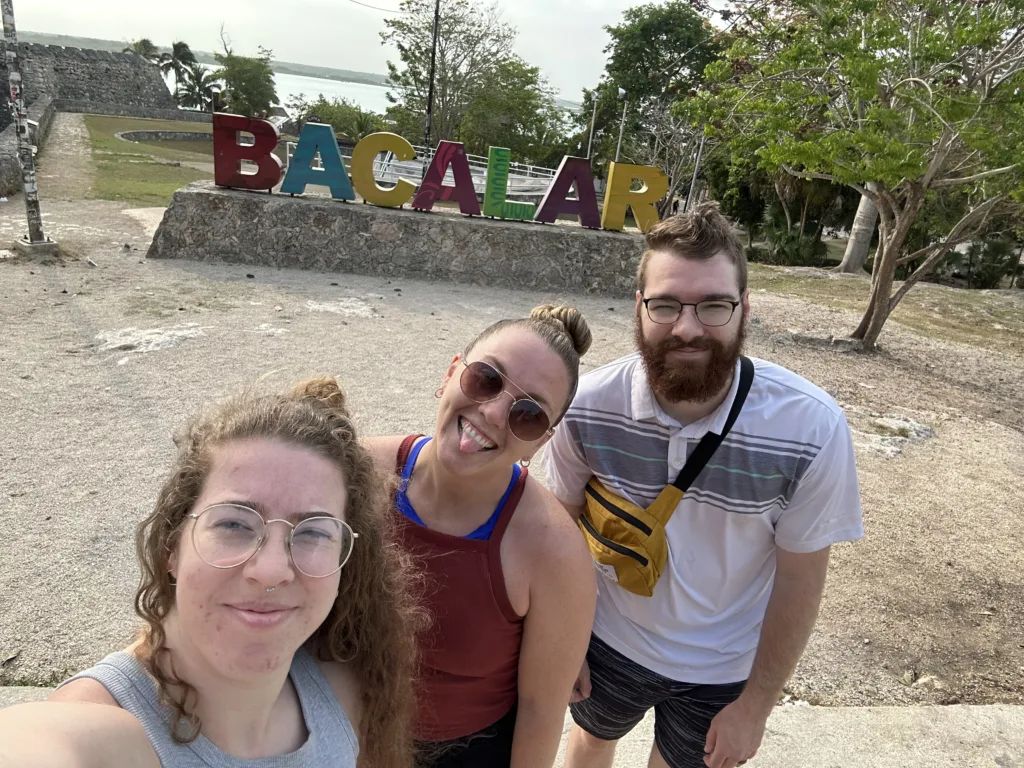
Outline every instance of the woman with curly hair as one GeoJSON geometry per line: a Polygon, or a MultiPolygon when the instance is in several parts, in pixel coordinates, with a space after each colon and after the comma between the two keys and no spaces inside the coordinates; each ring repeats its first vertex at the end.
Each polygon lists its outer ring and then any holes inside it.
{"type": "Polygon", "coordinates": [[[595,569],[581,535],[559,502],[530,474],[526,466],[547,441],[572,400],[578,383],[580,357],[590,347],[591,335],[583,316],[573,307],[547,305],[534,309],[528,318],[503,320],[484,329],[448,366],[437,388],[438,410],[433,436],[374,437],[366,440],[381,470],[394,472],[399,481],[395,513],[403,543],[422,570],[421,596],[434,621],[422,634],[417,716],[418,766],[432,768],[550,768],[555,760],[567,706],[589,642],[596,597],[595,569]]]}
{"type": "Polygon", "coordinates": [[[135,606],[145,625],[137,642],[62,684],[48,701],[0,711],[0,766],[67,766],[305,768],[369,766],[376,768],[408,768],[412,765],[411,688],[419,614],[407,594],[407,564],[391,540],[387,512],[391,489],[359,442],[340,389],[333,379],[317,379],[279,395],[242,394],[194,420],[178,439],[178,456],[151,515],[138,528],[137,549],[142,575],[135,606]]]}

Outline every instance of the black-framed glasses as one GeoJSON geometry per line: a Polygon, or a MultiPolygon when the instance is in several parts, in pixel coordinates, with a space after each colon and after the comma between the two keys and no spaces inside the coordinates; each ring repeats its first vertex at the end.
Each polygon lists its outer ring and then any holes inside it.
{"type": "Polygon", "coordinates": [[[300,573],[313,578],[324,578],[340,571],[350,557],[354,547],[354,541],[358,536],[345,521],[331,516],[310,517],[296,524],[280,519],[267,521],[255,510],[238,504],[216,504],[207,507],[197,514],[188,515],[195,521],[191,535],[193,546],[201,559],[213,568],[224,569],[238,567],[252,558],[262,547],[266,540],[266,526],[279,521],[291,528],[286,544],[293,565],[300,573]]]}
{"type": "Polygon", "coordinates": [[[742,302],[720,299],[708,300],[695,303],[684,303],[671,298],[644,298],[642,301],[652,322],[659,324],[674,324],[688,305],[694,307],[697,319],[704,325],[710,327],[720,327],[729,323],[737,307],[742,302]]]}
{"type": "Polygon", "coordinates": [[[469,363],[463,360],[464,369],[460,379],[460,386],[464,394],[470,399],[479,403],[489,402],[506,393],[512,400],[507,419],[509,429],[516,438],[525,442],[531,442],[539,439],[549,431],[551,422],[549,417],[540,404],[528,397],[518,397],[507,391],[505,385],[506,381],[521,391],[524,391],[494,367],[486,362],[480,361],[469,363]]]}

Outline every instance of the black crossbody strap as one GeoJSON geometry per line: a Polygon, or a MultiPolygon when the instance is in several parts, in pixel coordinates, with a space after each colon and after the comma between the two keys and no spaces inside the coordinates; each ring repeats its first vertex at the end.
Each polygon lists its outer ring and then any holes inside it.
{"type": "Polygon", "coordinates": [[[710,432],[706,433],[686,462],[673,484],[676,487],[685,492],[704,468],[733,426],[741,411],[750,389],[754,376],[754,363],[744,355],[741,359],[740,378],[735,398],[726,422],[721,434],[710,432]]]}

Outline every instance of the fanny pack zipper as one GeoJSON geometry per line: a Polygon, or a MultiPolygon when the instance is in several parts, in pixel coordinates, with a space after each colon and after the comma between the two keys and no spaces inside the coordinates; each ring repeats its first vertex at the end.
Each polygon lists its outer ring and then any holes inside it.
{"type": "Polygon", "coordinates": [[[647,567],[649,563],[647,559],[632,550],[609,539],[600,535],[593,525],[585,516],[581,516],[579,519],[586,530],[592,537],[608,548],[618,553],[629,557],[640,563],[643,567],[647,567]]]}
{"type": "Polygon", "coordinates": [[[585,489],[587,493],[600,503],[603,507],[616,516],[635,527],[646,535],[651,536],[652,529],[636,517],[620,509],[609,502],[602,496],[588,485],[585,489]]]}

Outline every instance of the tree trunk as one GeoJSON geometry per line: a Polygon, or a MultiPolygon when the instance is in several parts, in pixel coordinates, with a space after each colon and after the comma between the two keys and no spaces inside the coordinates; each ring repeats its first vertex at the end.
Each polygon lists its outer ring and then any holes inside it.
{"type": "Polygon", "coordinates": [[[1009,288],[1014,288],[1018,283],[1018,278],[1020,273],[1021,263],[1021,259],[1024,254],[1024,245],[1022,245],[1016,262],[1014,271],[1009,288]]]}
{"type": "Polygon", "coordinates": [[[864,267],[878,218],[878,210],[872,201],[866,196],[862,196],[858,208],[842,262],[834,271],[842,273],[859,274],[863,272],[864,267]]]}
{"type": "Polygon", "coordinates": [[[865,349],[873,350],[884,325],[894,306],[891,302],[892,288],[895,281],[895,273],[900,254],[905,244],[911,226],[919,213],[924,201],[924,193],[918,189],[911,192],[903,208],[898,227],[890,232],[882,230],[875,260],[872,289],[868,308],[858,327],[851,336],[862,341],[865,349]]]}
{"type": "Polygon", "coordinates": [[[780,189],[780,186],[777,182],[774,186],[777,197],[784,212],[787,224],[787,232],[792,231],[793,225],[792,218],[786,201],[780,189]]]}

